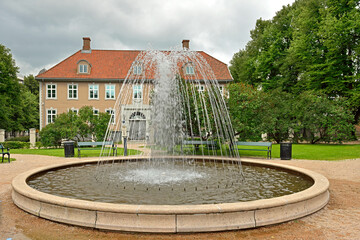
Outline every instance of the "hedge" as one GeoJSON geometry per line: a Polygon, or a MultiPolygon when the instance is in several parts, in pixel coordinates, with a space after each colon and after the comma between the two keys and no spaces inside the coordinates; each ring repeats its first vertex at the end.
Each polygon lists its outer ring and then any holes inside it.
{"type": "Polygon", "coordinates": [[[16,149],[30,148],[30,144],[29,142],[13,141],[8,141],[1,143],[5,148],[16,149]]]}

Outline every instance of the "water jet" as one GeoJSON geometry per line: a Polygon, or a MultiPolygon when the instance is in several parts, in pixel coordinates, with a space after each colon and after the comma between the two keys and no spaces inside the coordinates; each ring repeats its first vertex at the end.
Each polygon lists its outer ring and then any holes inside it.
{"type": "Polygon", "coordinates": [[[132,141],[142,139],[151,152],[149,156],[111,157],[111,149],[103,146],[100,159],[75,161],[70,163],[35,169],[19,175],[13,181],[13,201],[20,208],[35,215],[58,222],[100,229],[141,232],[198,232],[231,230],[258,227],[287,221],[308,215],[324,207],[329,199],[329,181],[321,175],[307,170],[263,161],[240,159],[239,153],[234,146],[235,139],[230,119],[225,102],[226,94],[219,84],[211,68],[202,55],[188,49],[175,50],[168,51],[145,51],[139,54],[125,79],[114,107],[116,112],[110,120],[104,141],[114,141],[117,137],[119,129],[127,127],[132,141]]]}

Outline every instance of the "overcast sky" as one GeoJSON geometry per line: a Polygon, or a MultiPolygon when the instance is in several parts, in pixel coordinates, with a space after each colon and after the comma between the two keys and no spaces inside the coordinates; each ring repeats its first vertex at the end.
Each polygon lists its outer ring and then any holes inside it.
{"type": "Polygon", "coordinates": [[[0,0],[0,44],[10,48],[17,65],[20,69],[20,76],[31,74],[36,75],[43,68],[49,68],[71,55],[82,48],[82,37],[91,37],[91,49],[145,50],[150,48],[164,50],[180,45],[183,39],[190,39],[190,50],[201,50],[228,64],[234,54],[245,47],[246,43],[250,40],[250,30],[254,28],[257,18],[270,19],[281,9],[283,5],[292,4],[295,0],[183,0],[179,1],[171,0],[22,0],[0,0]]]}

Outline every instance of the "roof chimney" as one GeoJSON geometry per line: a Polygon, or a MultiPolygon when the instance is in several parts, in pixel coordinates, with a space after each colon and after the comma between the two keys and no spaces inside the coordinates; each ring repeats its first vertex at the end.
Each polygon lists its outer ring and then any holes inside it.
{"type": "Polygon", "coordinates": [[[90,45],[90,41],[92,40],[88,37],[83,37],[83,46],[82,50],[85,51],[89,51],[91,50],[90,45]]]}
{"type": "Polygon", "coordinates": [[[189,44],[190,40],[183,40],[182,43],[183,49],[184,49],[188,50],[189,48],[189,44]]]}

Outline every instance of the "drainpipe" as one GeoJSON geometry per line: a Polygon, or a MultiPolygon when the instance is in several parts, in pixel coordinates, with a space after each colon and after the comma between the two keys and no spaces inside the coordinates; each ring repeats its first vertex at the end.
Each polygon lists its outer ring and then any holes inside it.
{"type": "Polygon", "coordinates": [[[42,81],[39,81],[39,126],[40,130],[41,130],[43,126],[42,125],[42,111],[43,113],[42,108],[42,84],[43,78],[42,81]]]}

